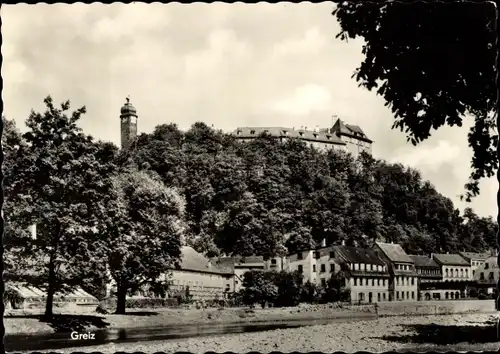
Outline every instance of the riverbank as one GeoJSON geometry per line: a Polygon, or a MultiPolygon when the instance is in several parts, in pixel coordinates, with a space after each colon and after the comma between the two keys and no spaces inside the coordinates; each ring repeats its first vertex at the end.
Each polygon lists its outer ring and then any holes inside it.
{"type": "MultiPolygon", "coordinates": [[[[358,351],[381,352],[396,350],[401,351],[416,351],[491,350],[497,350],[500,346],[496,338],[496,321],[498,314],[466,314],[464,315],[452,315],[381,318],[373,320],[340,323],[270,331],[164,341],[157,341],[121,344],[117,343],[77,348],[78,352],[92,352],[113,353],[118,351],[135,352],[164,352],[171,353],[179,351],[197,353],[210,351],[219,352],[271,352],[275,351],[290,352],[294,351],[305,352],[317,351],[322,352],[354,352],[358,351]]],[[[76,348],[57,350],[62,353],[73,353],[76,348]]]]}
{"type": "Polygon", "coordinates": [[[254,309],[236,308],[214,309],[139,309],[128,309],[125,315],[98,315],[90,308],[59,309],[51,321],[45,321],[37,310],[12,313],[4,317],[5,335],[36,334],[48,334],[57,332],[86,331],[93,331],[101,329],[122,329],[155,328],[168,326],[188,324],[225,323],[247,323],[326,319],[375,317],[374,307],[348,308],[344,309],[330,305],[301,305],[296,307],[286,308],[254,309]]]}

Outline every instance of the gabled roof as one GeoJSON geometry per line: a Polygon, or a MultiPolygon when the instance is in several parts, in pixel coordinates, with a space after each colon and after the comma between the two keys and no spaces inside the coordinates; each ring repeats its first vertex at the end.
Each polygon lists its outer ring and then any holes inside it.
{"type": "Polygon", "coordinates": [[[380,265],[386,265],[377,255],[372,249],[367,248],[363,248],[344,246],[333,246],[334,251],[342,258],[347,262],[352,263],[358,263],[380,265]]]}
{"type": "Polygon", "coordinates": [[[332,128],[332,131],[334,131],[341,135],[345,135],[363,140],[364,140],[371,143],[373,141],[369,139],[360,127],[356,125],[345,124],[341,119],[338,119],[332,128]]]}
{"type": "Polygon", "coordinates": [[[433,257],[438,264],[443,265],[468,266],[470,265],[468,261],[458,254],[432,254],[433,257]]]}
{"type": "Polygon", "coordinates": [[[413,263],[413,259],[407,254],[399,244],[388,243],[376,242],[376,244],[382,251],[391,262],[402,263],[413,263]]]}
{"type": "Polygon", "coordinates": [[[321,142],[340,145],[347,145],[336,134],[322,131],[313,131],[301,129],[296,129],[284,127],[238,127],[232,134],[237,138],[257,138],[261,134],[265,132],[266,133],[273,137],[294,138],[316,142],[321,142]]]}
{"type": "Polygon", "coordinates": [[[181,247],[181,258],[180,269],[183,270],[202,272],[209,273],[218,273],[225,274],[229,273],[229,269],[226,268],[222,269],[212,262],[207,258],[193,249],[192,247],[186,246],[181,247]]]}
{"type": "Polygon", "coordinates": [[[429,257],[421,255],[409,255],[409,256],[414,262],[416,267],[436,268],[440,268],[439,264],[433,259],[429,257]]]}
{"type": "Polygon", "coordinates": [[[472,252],[459,252],[459,255],[463,257],[465,259],[470,262],[472,260],[485,260],[491,256],[491,253],[487,252],[480,253],[472,252]]]}

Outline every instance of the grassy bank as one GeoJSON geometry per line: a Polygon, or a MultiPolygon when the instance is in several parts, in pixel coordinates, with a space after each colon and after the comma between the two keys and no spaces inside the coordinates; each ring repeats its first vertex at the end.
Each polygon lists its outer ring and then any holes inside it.
{"type": "Polygon", "coordinates": [[[312,319],[345,318],[374,316],[369,312],[363,312],[324,306],[300,306],[291,308],[261,309],[250,310],[246,309],[207,309],[203,310],[193,309],[152,309],[130,310],[124,315],[99,315],[89,309],[74,309],[70,311],[62,309],[49,321],[45,321],[42,315],[36,311],[14,313],[10,316],[4,317],[5,334],[36,334],[60,332],[83,331],[101,329],[121,329],[146,328],[181,325],[186,324],[215,323],[243,323],[303,320],[312,319]]]}

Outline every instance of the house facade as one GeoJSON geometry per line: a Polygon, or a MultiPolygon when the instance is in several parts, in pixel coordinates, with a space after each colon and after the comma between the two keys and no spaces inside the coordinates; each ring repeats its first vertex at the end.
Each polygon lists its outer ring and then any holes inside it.
{"type": "Polygon", "coordinates": [[[458,254],[451,254],[448,253],[444,254],[431,254],[432,258],[441,266],[443,276],[442,280],[445,282],[462,282],[470,280],[471,271],[471,267],[470,263],[458,254]]]}
{"type": "Polygon", "coordinates": [[[495,289],[500,278],[500,269],[498,266],[497,255],[491,254],[477,269],[473,279],[479,289],[485,289],[488,294],[493,293],[495,289]]]}
{"type": "Polygon", "coordinates": [[[469,275],[469,279],[473,280],[477,269],[477,268],[482,266],[485,262],[487,258],[491,256],[491,252],[476,253],[474,252],[459,252],[459,255],[467,261],[469,262],[470,267],[471,271],[469,275]]]}
{"type": "Polygon", "coordinates": [[[363,248],[343,246],[333,246],[333,251],[341,270],[345,277],[346,287],[350,292],[351,302],[356,303],[373,303],[385,301],[389,300],[389,280],[390,278],[387,266],[373,250],[368,248],[363,248]]]}
{"type": "Polygon", "coordinates": [[[373,247],[373,248],[376,253],[388,266],[390,275],[389,290],[389,301],[416,301],[418,298],[418,278],[413,260],[403,249],[399,244],[376,242],[373,247]]]}
{"type": "Polygon", "coordinates": [[[333,245],[328,247],[321,247],[313,250],[301,251],[288,256],[287,267],[287,271],[297,271],[302,274],[304,282],[310,281],[312,283],[320,285],[325,285],[329,278],[340,270],[340,265],[335,256],[333,245]]]}
{"type": "Polygon", "coordinates": [[[409,255],[414,262],[418,281],[418,300],[437,300],[442,298],[442,292],[439,288],[439,285],[442,281],[442,271],[440,265],[435,260],[430,257],[422,255],[409,255]]]}

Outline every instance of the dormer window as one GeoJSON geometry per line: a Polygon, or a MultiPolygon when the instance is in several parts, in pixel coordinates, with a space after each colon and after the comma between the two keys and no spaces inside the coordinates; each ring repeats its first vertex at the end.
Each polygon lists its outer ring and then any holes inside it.
{"type": "Polygon", "coordinates": [[[266,129],[262,132],[266,133],[269,133],[269,130],[266,129]]]}
{"type": "Polygon", "coordinates": [[[330,140],[331,138],[331,136],[330,135],[326,135],[327,139],[330,140]]]}
{"type": "Polygon", "coordinates": [[[242,130],[237,130],[236,134],[239,135],[240,135],[241,131],[242,130]]]}
{"type": "Polygon", "coordinates": [[[251,135],[255,134],[255,130],[251,130],[250,133],[251,134],[253,134],[251,135]]]}
{"type": "Polygon", "coordinates": [[[318,134],[315,133],[313,134],[314,138],[317,138],[318,134]]]}
{"type": "Polygon", "coordinates": [[[303,136],[303,132],[299,132],[299,135],[302,136],[303,136]]]}
{"type": "Polygon", "coordinates": [[[286,135],[288,134],[288,131],[284,130],[283,129],[283,134],[286,135]]]}

